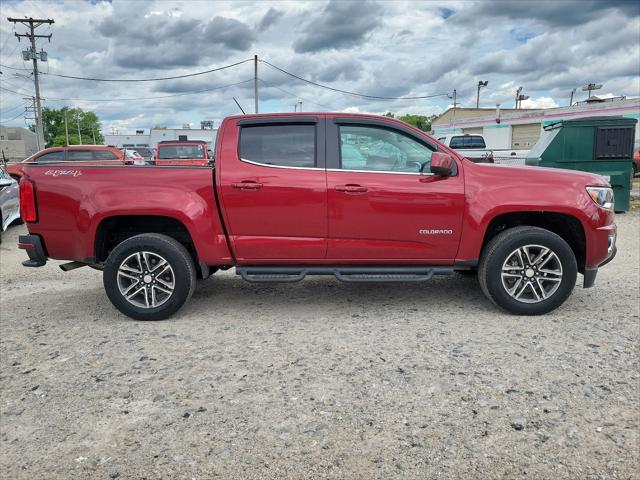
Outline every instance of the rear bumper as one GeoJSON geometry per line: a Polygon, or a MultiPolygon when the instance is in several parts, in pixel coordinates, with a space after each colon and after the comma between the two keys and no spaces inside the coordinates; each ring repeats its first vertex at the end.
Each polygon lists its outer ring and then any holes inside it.
{"type": "Polygon", "coordinates": [[[40,237],[36,235],[21,235],[19,238],[18,247],[25,250],[29,257],[29,259],[22,262],[23,266],[28,267],[40,267],[45,265],[47,260],[40,237]]]}

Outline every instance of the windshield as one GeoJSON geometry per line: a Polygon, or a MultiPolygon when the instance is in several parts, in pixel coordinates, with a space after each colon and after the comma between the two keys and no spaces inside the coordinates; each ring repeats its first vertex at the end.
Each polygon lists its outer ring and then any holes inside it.
{"type": "Polygon", "coordinates": [[[202,145],[169,145],[167,146],[160,146],[158,152],[158,159],[204,159],[205,155],[204,150],[202,145]]]}

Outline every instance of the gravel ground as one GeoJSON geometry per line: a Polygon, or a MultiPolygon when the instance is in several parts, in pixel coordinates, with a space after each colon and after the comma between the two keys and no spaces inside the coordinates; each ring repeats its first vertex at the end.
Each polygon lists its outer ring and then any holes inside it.
{"type": "Polygon", "coordinates": [[[22,227],[11,227],[1,246],[1,403],[0,467],[3,478],[18,479],[314,479],[471,478],[638,479],[640,404],[639,350],[640,326],[639,284],[640,218],[638,211],[619,216],[619,256],[600,272],[595,289],[577,289],[564,306],[546,317],[513,317],[495,309],[482,295],[475,279],[456,275],[436,279],[428,284],[344,285],[330,278],[314,278],[296,285],[258,286],[245,283],[228,271],[200,284],[190,302],[173,319],[154,323],[134,322],[118,313],[105,298],[99,272],[86,268],[64,274],[52,263],[41,269],[25,269],[18,264],[25,256],[14,247],[22,227]]]}

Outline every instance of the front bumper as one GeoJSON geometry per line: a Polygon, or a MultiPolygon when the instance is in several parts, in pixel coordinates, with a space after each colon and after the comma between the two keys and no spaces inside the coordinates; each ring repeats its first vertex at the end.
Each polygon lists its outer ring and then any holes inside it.
{"type": "Polygon", "coordinates": [[[608,251],[609,255],[605,260],[596,267],[590,268],[585,268],[584,275],[583,288],[588,288],[592,287],[595,283],[596,276],[600,267],[604,266],[613,260],[617,253],[616,238],[615,234],[610,237],[609,242],[608,251]]]}
{"type": "Polygon", "coordinates": [[[29,257],[29,259],[22,262],[23,266],[28,267],[40,267],[45,265],[48,257],[45,255],[43,246],[40,237],[36,235],[19,235],[18,248],[26,250],[29,257]]]}

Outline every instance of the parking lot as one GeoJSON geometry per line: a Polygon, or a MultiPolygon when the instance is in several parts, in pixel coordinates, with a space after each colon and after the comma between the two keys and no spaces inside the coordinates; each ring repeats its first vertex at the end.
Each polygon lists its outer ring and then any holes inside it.
{"type": "Polygon", "coordinates": [[[578,289],[559,310],[542,317],[515,317],[499,311],[484,298],[475,279],[458,275],[436,279],[427,284],[345,285],[329,278],[313,278],[296,285],[254,285],[243,282],[230,270],[200,283],[191,301],[169,321],[144,323],[133,321],[116,312],[104,294],[100,272],[86,268],[63,274],[52,261],[46,268],[25,269],[19,263],[25,256],[15,246],[23,227],[10,227],[1,244],[1,414],[0,462],[5,479],[140,478],[152,479],[413,478],[638,478],[640,308],[639,304],[640,218],[638,210],[619,216],[619,256],[599,273],[595,289],[578,289]]]}

